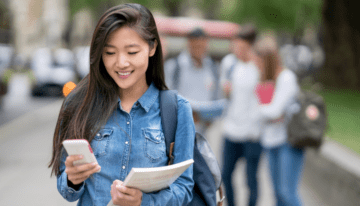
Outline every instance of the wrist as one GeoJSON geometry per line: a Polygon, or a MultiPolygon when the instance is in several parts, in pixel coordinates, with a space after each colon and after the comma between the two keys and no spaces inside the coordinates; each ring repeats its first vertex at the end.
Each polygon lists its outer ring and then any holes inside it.
{"type": "Polygon", "coordinates": [[[72,188],[76,191],[78,191],[81,187],[83,183],[84,182],[82,182],[78,184],[73,184],[67,177],[67,183],[68,187],[72,188]]]}

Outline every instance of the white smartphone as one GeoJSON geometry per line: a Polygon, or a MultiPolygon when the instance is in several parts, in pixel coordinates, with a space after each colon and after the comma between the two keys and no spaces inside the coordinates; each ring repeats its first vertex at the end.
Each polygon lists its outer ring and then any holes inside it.
{"type": "MultiPolygon", "coordinates": [[[[75,166],[84,164],[96,162],[97,164],[97,161],[91,147],[89,143],[86,139],[69,139],[63,141],[63,145],[67,152],[69,156],[72,155],[83,155],[83,159],[74,161],[73,163],[75,166]]],[[[96,172],[100,172],[101,168],[99,171],[96,172]]]]}

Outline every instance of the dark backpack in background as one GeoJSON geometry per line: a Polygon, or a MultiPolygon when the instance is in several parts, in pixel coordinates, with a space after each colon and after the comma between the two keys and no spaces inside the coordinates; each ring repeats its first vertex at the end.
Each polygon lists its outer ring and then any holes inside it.
{"type": "MultiPolygon", "coordinates": [[[[288,125],[288,142],[293,146],[297,148],[312,147],[319,148],[322,144],[327,125],[327,118],[326,107],[324,99],[312,89],[308,90],[301,89],[297,98],[297,111],[294,112],[288,125]]],[[[305,81],[306,77],[312,73],[313,61],[313,56],[310,48],[304,45],[285,45],[280,51],[282,59],[284,65],[295,73],[297,77],[299,86],[300,84],[305,81]]]]}
{"type": "Polygon", "coordinates": [[[301,91],[298,97],[298,107],[299,112],[292,115],[292,117],[288,125],[288,142],[293,146],[297,148],[312,147],[319,148],[322,144],[327,125],[327,118],[326,107],[325,102],[322,97],[314,92],[310,91],[301,91]]]}
{"type": "MultiPolygon", "coordinates": [[[[223,199],[223,193],[221,185],[221,174],[219,166],[215,156],[207,140],[200,134],[196,132],[195,138],[194,151],[193,177],[195,184],[192,192],[193,194],[193,199],[187,206],[222,206],[223,199]],[[219,189],[221,200],[216,204],[216,193],[219,189]]],[[[160,106],[161,120],[165,138],[167,156],[169,157],[169,164],[172,164],[174,158],[172,155],[174,146],[177,123],[177,92],[172,90],[162,90],[160,93],[160,106]]]]}

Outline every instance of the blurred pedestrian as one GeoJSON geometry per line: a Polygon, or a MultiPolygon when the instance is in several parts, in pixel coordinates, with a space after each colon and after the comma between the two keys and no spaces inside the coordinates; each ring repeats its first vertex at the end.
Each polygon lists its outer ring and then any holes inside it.
{"type": "MultiPolygon", "coordinates": [[[[63,103],[56,126],[53,142],[53,153],[51,162],[49,166],[57,176],[57,186],[60,193],[65,199],[72,202],[78,200],[77,205],[107,205],[111,199],[113,204],[125,206],[136,205],[186,205],[191,201],[194,184],[193,177],[193,167],[191,166],[169,187],[156,192],[144,193],[138,189],[126,187],[122,183],[133,167],[158,167],[167,165],[169,159],[166,154],[166,149],[160,114],[160,90],[166,90],[163,67],[163,61],[161,45],[154,18],[148,9],[138,4],[122,4],[106,11],[99,21],[94,32],[90,49],[90,73],[72,90],[63,103]],[[87,164],[74,166],[73,162],[84,157],[76,155],[67,156],[61,144],[66,139],[84,139],[89,140],[98,164],[87,164]]],[[[193,158],[195,132],[190,103],[178,94],[178,121],[175,142],[173,151],[174,163],[178,163],[193,158]]]]}
{"type": "Polygon", "coordinates": [[[223,120],[223,135],[224,139],[223,162],[223,180],[225,185],[227,202],[229,206],[235,205],[234,194],[239,194],[233,191],[233,173],[236,163],[241,158],[245,158],[246,164],[247,183],[249,190],[249,198],[248,205],[255,206],[257,201],[258,193],[258,187],[257,174],[259,161],[262,149],[259,142],[260,130],[260,124],[258,120],[258,102],[255,93],[255,89],[260,77],[260,73],[254,61],[254,56],[253,45],[256,39],[257,32],[254,26],[249,24],[243,26],[234,39],[232,40],[234,55],[225,58],[222,62],[223,68],[221,80],[225,96],[229,98],[229,106],[223,120]],[[224,66],[228,65],[226,69],[224,66]]]}
{"type": "MultiPolygon", "coordinates": [[[[196,27],[188,35],[188,40],[187,49],[183,51],[176,57],[165,62],[165,72],[166,82],[170,89],[178,90],[178,92],[190,101],[196,103],[196,101],[208,103],[219,98],[219,90],[218,81],[219,83],[218,67],[214,60],[207,54],[208,48],[208,38],[205,32],[202,28],[196,27]]],[[[207,115],[201,115],[201,111],[196,109],[198,108],[193,106],[193,115],[197,132],[204,133],[211,123],[211,119],[203,118],[207,115]]]]}
{"type": "Polygon", "coordinates": [[[304,159],[304,151],[293,147],[287,143],[287,125],[292,113],[290,108],[294,105],[299,89],[296,76],[294,72],[283,67],[278,51],[277,45],[275,39],[270,37],[266,37],[255,46],[255,50],[260,54],[264,73],[263,78],[264,82],[257,91],[261,101],[264,103],[260,109],[261,118],[264,118],[265,124],[260,142],[267,153],[269,160],[269,165],[277,203],[278,206],[300,206],[301,202],[298,191],[299,184],[303,169],[304,159]],[[263,86],[268,85],[267,92],[263,86]],[[275,85],[275,89],[270,88],[275,85]]]}

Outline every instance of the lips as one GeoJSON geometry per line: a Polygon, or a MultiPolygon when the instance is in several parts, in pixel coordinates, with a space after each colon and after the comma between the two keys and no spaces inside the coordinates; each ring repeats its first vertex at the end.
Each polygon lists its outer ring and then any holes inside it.
{"type": "Polygon", "coordinates": [[[130,76],[132,72],[116,72],[119,76],[121,79],[125,79],[129,77],[130,76]]]}

